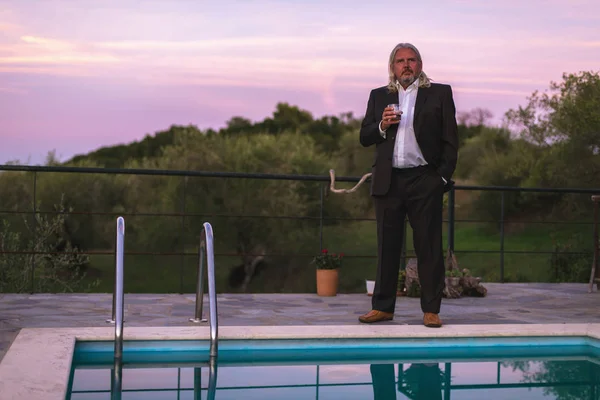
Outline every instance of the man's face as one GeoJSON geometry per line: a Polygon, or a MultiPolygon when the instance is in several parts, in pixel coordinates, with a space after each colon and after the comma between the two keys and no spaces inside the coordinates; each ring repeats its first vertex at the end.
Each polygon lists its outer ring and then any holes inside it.
{"type": "Polygon", "coordinates": [[[400,48],[395,54],[392,67],[393,72],[396,78],[400,83],[405,88],[415,81],[415,80],[420,74],[422,70],[422,65],[418,60],[416,54],[413,50],[406,48],[400,48]]]}

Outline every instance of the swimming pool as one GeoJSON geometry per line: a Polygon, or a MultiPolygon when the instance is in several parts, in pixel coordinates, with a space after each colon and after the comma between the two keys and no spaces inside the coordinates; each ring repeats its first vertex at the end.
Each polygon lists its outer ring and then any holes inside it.
{"type": "MultiPolygon", "coordinates": [[[[348,398],[381,399],[393,384],[396,398],[407,398],[397,388],[415,391],[415,385],[429,375],[436,364],[440,372],[441,391],[447,400],[448,389],[453,399],[486,398],[553,398],[554,390],[578,394],[567,399],[578,399],[583,392],[588,400],[597,397],[597,346],[600,339],[600,324],[579,324],[447,325],[442,329],[429,329],[422,326],[407,325],[221,326],[219,330],[219,358],[213,369],[216,374],[216,399],[246,398],[321,399],[348,398]],[[520,340],[519,344],[506,342],[500,346],[490,346],[494,352],[483,353],[485,345],[496,339],[520,340]],[[373,381],[384,394],[374,398],[373,381]],[[458,350],[466,345],[469,352],[466,359],[458,350]],[[247,358],[250,354],[255,358],[250,363],[247,358]],[[542,397],[545,390],[550,394],[542,397]]],[[[23,328],[0,363],[0,398],[7,396],[12,400],[65,400],[72,382],[71,399],[111,399],[110,386],[114,377],[111,371],[114,329],[109,327],[72,328],[23,328]]],[[[204,326],[164,327],[125,327],[125,363],[115,370],[121,373],[122,399],[207,399],[210,373],[207,363],[209,328],[204,326]]]]}
{"type": "Polygon", "coordinates": [[[557,337],[532,337],[515,337],[413,338],[229,340],[220,341],[218,361],[209,367],[209,342],[202,340],[149,341],[125,341],[123,364],[115,367],[113,360],[113,346],[111,342],[89,341],[76,343],[67,400],[111,399],[111,394],[123,399],[319,399],[479,399],[484,397],[488,399],[598,399],[600,395],[600,340],[581,336],[557,337]],[[113,382],[115,370],[119,375],[121,389],[117,391],[113,382]]]}

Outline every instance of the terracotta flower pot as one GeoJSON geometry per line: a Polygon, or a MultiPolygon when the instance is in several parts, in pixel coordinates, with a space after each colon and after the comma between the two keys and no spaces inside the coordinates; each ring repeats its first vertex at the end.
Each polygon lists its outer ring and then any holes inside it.
{"type": "Polygon", "coordinates": [[[338,274],[338,269],[316,269],[317,293],[320,296],[336,296],[337,292],[338,282],[339,277],[338,274]]]}

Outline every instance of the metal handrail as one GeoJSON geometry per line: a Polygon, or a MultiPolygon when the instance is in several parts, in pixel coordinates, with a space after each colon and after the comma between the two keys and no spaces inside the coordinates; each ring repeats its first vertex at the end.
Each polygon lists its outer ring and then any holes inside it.
{"type": "Polygon", "coordinates": [[[195,317],[188,320],[191,322],[198,323],[207,321],[206,319],[202,319],[204,286],[204,260],[206,255],[207,264],[209,307],[210,341],[210,357],[213,358],[217,356],[218,338],[218,322],[215,275],[214,270],[214,247],[213,230],[210,223],[205,222],[201,233],[199,253],[199,265],[197,277],[196,305],[195,312],[195,317]]]}
{"type": "MultiPolygon", "coordinates": [[[[27,172],[83,173],[90,174],[116,174],[162,176],[229,178],[277,180],[307,181],[320,182],[330,182],[331,178],[329,175],[312,175],[290,174],[262,173],[228,172],[179,170],[169,170],[138,168],[114,168],[92,167],[53,166],[7,165],[0,165],[0,171],[27,172]]],[[[453,185],[456,190],[523,192],[550,193],[587,194],[599,194],[600,188],[548,188],[526,187],[496,186],[458,185],[453,185]]],[[[340,182],[359,182],[362,177],[336,176],[335,181],[340,182]]]]}
{"type": "Polygon", "coordinates": [[[115,359],[122,360],[123,342],[123,327],[124,305],[123,272],[124,243],[125,227],[125,222],[123,217],[117,217],[117,232],[116,255],[116,261],[115,292],[114,296],[116,313],[115,318],[115,359]]]}
{"type": "MultiPolygon", "coordinates": [[[[600,195],[600,188],[543,188],[527,187],[454,185],[448,193],[448,217],[443,221],[447,223],[448,250],[452,253],[500,253],[500,283],[505,281],[505,254],[552,254],[556,251],[507,251],[504,246],[505,238],[505,226],[510,223],[505,217],[505,196],[511,192],[587,194],[600,195]],[[459,222],[500,222],[500,250],[480,250],[472,249],[455,251],[455,237],[454,233],[456,220],[455,215],[455,194],[456,190],[467,191],[499,191],[501,198],[501,218],[487,221],[461,220],[459,222]]],[[[32,173],[33,181],[32,206],[30,210],[20,210],[14,211],[0,210],[0,213],[15,213],[36,215],[53,212],[39,210],[36,202],[37,174],[44,173],[120,174],[154,176],[220,178],[275,180],[285,180],[311,182],[332,182],[331,175],[316,175],[230,172],[175,170],[111,168],[91,167],[43,166],[8,165],[0,165],[0,175],[4,172],[17,172],[32,173]]],[[[321,246],[323,239],[323,229],[325,220],[367,220],[363,218],[353,218],[327,217],[324,213],[325,185],[319,185],[321,214],[317,217],[311,216],[298,217],[286,216],[275,216],[276,218],[313,219],[319,221],[319,232],[321,246]]],[[[183,180],[182,213],[144,213],[138,214],[151,217],[152,214],[166,216],[178,216],[182,217],[181,238],[185,236],[185,218],[196,216],[198,214],[185,212],[186,196],[186,179],[183,180]]],[[[181,255],[180,284],[180,293],[184,292],[183,276],[185,252],[132,252],[128,254],[151,255],[181,255]]],[[[27,250],[23,249],[16,251],[2,251],[0,254],[55,254],[52,252],[37,252],[33,249],[27,250]]],[[[35,257],[31,257],[32,262],[30,275],[31,293],[35,293],[35,257]]],[[[360,177],[335,177],[335,182],[360,182],[360,177]]],[[[107,212],[78,212],[83,215],[107,215],[107,212]]],[[[259,216],[236,216],[224,214],[230,218],[253,218],[259,216]]],[[[108,254],[101,251],[87,251],[80,254],[108,254]]],[[[221,214],[211,212],[203,215],[209,217],[224,216],[221,214]]],[[[588,254],[591,252],[560,252],[566,254],[588,254]]],[[[296,257],[305,255],[288,253],[285,255],[296,257]]],[[[107,322],[114,323],[114,315],[107,322]]],[[[406,260],[407,254],[403,254],[402,260],[406,260]]],[[[553,223],[556,221],[543,221],[543,223],[553,223]]],[[[565,224],[564,220],[555,222],[565,224]]],[[[138,215],[137,213],[130,213],[127,215],[138,215]]],[[[526,222],[519,219],[519,223],[526,222]]]]}

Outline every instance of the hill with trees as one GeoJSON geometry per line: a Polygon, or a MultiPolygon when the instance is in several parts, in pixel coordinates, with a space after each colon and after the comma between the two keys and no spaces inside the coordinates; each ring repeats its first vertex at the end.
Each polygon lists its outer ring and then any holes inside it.
{"type": "MultiPolygon", "coordinates": [[[[372,204],[366,188],[351,195],[336,195],[326,192],[321,213],[322,183],[306,181],[153,176],[116,174],[37,173],[35,201],[41,216],[57,207],[65,210],[62,221],[38,221],[22,214],[3,214],[5,244],[9,242],[13,252],[29,249],[36,243],[41,248],[73,247],[93,254],[86,260],[77,260],[77,266],[67,268],[68,262],[48,263],[48,258],[38,256],[16,263],[3,256],[0,271],[18,283],[32,274],[31,267],[40,280],[41,271],[55,271],[48,276],[67,276],[70,268],[80,268],[102,283],[95,290],[111,291],[114,218],[121,213],[127,216],[127,251],[168,255],[129,256],[128,280],[133,291],[194,291],[198,233],[202,222],[210,219],[218,239],[220,291],[237,291],[239,280],[231,277],[247,262],[246,254],[267,254],[256,278],[248,287],[248,291],[313,291],[314,276],[310,260],[320,247],[320,222],[323,218],[323,245],[359,257],[345,261],[341,291],[364,291],[364,279],[373,271],[375,248],[372,204]],[[52,233],[38,231],[42,226],[54,226],[52,233]],[[14,265],[24,265],[20,271],[14,265]]],[[[315,118],[310,112],[286,103],[279,103],[271,116],[255,123],[242,116],[233,116],[223,129],[203,131],[194,126],[173,126],[133,143],[102,148],[61,163],[66,166],[324,175],[333,167],[337,175],[360,176],[370,170],[374,150],[363,148],[357,140],[361,119],[351,113],[315,118]]],[[[507,112],[505,127],[489,127],[490,111],[478,109],[458,115],[460,144],[456,182],[486,186],[594,188],[598,186],[600,133],[600,79],[597,72],[564,74],[562,82],[552,83],[547,93],[533,93],[526,105],[507,112]]],[[[585,255],[572,256],[572,250],[585,249],[589,242],[587,226],[570,231],[532,228],[524,222],[589,220],[591,203],[588,196],[558,194],[512,193],[505,196],[504,217],[509,223],[506,234],[515,235],[515,247],[527,242],[531,248],[556,248],[555,255],[539,256],[539,270],[525,272],[517,266],[538,264],[516,262],[507,273],[511,280],[584,280],[585,255]],[[579,262],[581,270],[571,268],[579,262]],[[569,271],[560,266],[567,262],[569,271]]],[[[473,225],[457,223],[456,246],[484,250],[496,247],[501,200],[497,192],[471,191],[457,194],[457,219],[488,221],[473,225]]],[[[31,173],[7,172],[0,174],[0,209],[6,211],[31,210],[34,199],[31,173]]],[[[466,254],[458,256],[461,263],[487,279],[497,279],[497,260],[466,254]]],[[[1,291],[10,291],[23,285],[5,285],[1,291]]]]}

